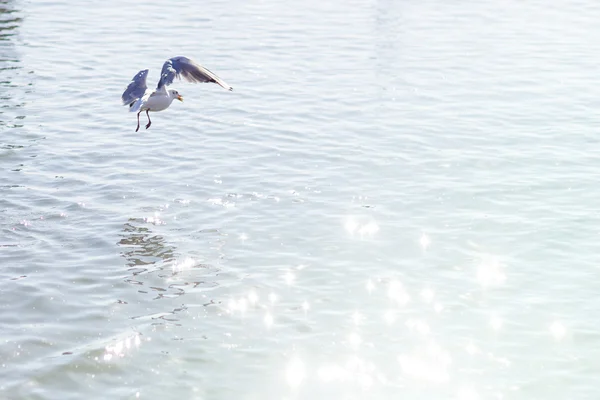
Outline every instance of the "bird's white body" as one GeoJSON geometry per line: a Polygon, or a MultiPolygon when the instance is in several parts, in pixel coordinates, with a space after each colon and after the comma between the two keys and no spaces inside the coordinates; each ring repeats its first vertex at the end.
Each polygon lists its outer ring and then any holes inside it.
{"type": "Polygon", "coordinates": [[[168,59],[163,65],[160,78],[156,90],[150,90],[147,86],[146,81],[148,69],[142,70],[137,73],[129,84],[121,97],[123,105],[129,105],[129,111],[137,113],[137,123],[136,133],[139,129],[140,125],[139,117],[141,112],[145,111],[148,118],[147,130],[151,125],[149,113],[150,111],[155,112],[162,111],[168,108],[175,98],[183,102],[183,97],[175,90],[166,88],[173,82],[175,78],[183,78],[190,82],[213,82],[228,90],[232,91],[232,88],[216,75],[196,62],[186,57],[179,56],[168,59]]]}
{"type": "Polygon", "coordinates": [[[130,112],[149,111],[155,112],[162,111],[168,108],[172,103],[174,99],[178,98],[178,95],[174,95],[173,91],[161,90],[152,90],[148,89],[145,93],[143,97],[137,100],[130,108],[130,112]]]}

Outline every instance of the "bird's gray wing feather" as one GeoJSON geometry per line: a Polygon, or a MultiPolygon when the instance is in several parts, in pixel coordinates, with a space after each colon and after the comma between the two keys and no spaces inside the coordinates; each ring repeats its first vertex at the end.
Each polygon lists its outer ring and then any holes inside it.
{"type": "Polygon", "coordinates": [[[143,96],[147,88],[146,80],[149,69],[145,69],[138,72],[132,79],[122,96],[123,105],[127,105],[132,103],[143,96]]]}
{"type": "Polygon", "coordinates": [[[194,61],[186,57],[180,56],[178,57],[174,57],[166,61],[163,66],[161,72],[161,76],[157,88],[160,89],[164,86],[172,84],[175,78],[183,78],[190,82],[213,82],[228,90],[232,90],[232,87],[225,82],[212,72],[194,61]]]}

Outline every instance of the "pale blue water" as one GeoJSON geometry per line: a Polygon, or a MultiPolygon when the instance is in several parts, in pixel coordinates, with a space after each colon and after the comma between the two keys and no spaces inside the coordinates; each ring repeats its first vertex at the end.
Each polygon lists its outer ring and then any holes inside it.
{"type": "Polygon", "coordinates": [[[600,350],[598,240],[598,64],[600,60],[600,5],[590,1],[422,2],[377,1],[283,2],[271,1],[217,2],[0,1],[0,318],[0,399],[458,399],[597,399],[600,350]],[[152,128],[135,133],[135,116],[120,105],[121,92],[138,69],[150,68],[149,82],[155,83],[164,60],[177,54],[195,58],[234,87],[233,93],[213,85],[175,84],[186,100],[154,115],[152,128]]]}

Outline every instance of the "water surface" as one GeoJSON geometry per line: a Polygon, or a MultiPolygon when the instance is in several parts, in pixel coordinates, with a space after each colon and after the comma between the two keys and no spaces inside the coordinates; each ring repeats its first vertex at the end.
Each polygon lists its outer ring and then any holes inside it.
{"type": "Polygon", "coordinates": [[[0,166],[0,320],[0,394],[5,399],[156,399],[390,399],[596,399],[600,393],[596,383],[600,343],[597,294],[598,171],[597,104],[600,5],[590,1],[414,2],[380,0],[315,2],[248,1],[244,2],[99,2],[5,0],[0,2],[0,166]],[[138,69],[150,68],[149,82],[156,82],[163,60],[179,54],[197,59],[234,87],[233,93],[212,85],[175,84],[187,101],[154,115],[152,128],[135,133],[135,117],[119,104],[121,92],[138,69]]]}

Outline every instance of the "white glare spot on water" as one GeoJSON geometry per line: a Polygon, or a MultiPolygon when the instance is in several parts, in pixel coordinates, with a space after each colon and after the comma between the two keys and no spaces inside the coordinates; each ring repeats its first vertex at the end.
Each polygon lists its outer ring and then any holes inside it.
{"type": "Polygon", "coordinates": [[[384,318],[385,322],[389,325],[393,324],[396,320],[396,312],[393,310],[387,310],[384,314],[384,318]]]}
{"type": "Polygon", "coordinates": [[[477,354],[479,351],[479,350],[471,341],[465,348],[468,354],[473,355],[477,354]]]}
{"type": "Polygon", "coordinates": [[[485,287],[489,287],[498,286],[504,283],[506,279],[502,266],[497,258],[492,256],[485,256],[479,265],[477,269],[477,280],[481,286],[485,287]]]}
{"type": "Polygon", "coordinates": [[[157,211],[156,213],[155,211],[154,216],[144,218],[145,222],[150,223],[156,225],[163,225],[164,223],[165,222],[160,219],[160,215],[157,211]]]}
{"type": "Polygon", "coordinates": [[[222,206],[226,208],[234,208],[235,206],[235,202],[223,201],[222,199],[218,198],[214,198],[212,199],[208,199],[207,201],[214,205],[218,205],[222,206]]]}
{"type": "Polygon", "coordinates": [[[412,378],[438,383],[449,382],[449,377],[448,370],[452,360],[448,353],[435,343],[431,343],[427,348],[416,351],[412,354],[407,354],[398,356],[398,360],[403,374],[412,378]]]}
{"type": "Polygon", "coordinates": [[[492,328],[492,329],[497,331],[501,329],[503,324],[503,320],[500,317],[496,316],[492,316],[490,320],[490,325],[492,328]]]}
{"type": "Polygon", "coordinates": [[[244,242],[248,239],[248,235],[244,233],[242,233],[239,237],[239,239],[243,242],[244,242]]]}
{"type": "Polygon", "coordinates": [[[357,221],[356,217],[352,216],[348,216],[345,220],[344,225],[345,229],[349,234],[353,235],[357,233],[361,236],[371,236],[379,231],[379,225],[372,219],[367,222],[363,221],[362,223],[357,221]]]}
{"type": "Polygon", "coordinates": [[[305,368],[304,364],[300,358],[294,357],[288,364],[286,371],[286,380],[289,385],[293,388],[297,388],[301,384],[305,377],[305,368]]]}
{"type": "Polygon", "coordinates": [[[173,264],[172,268],[172,272],[175,273],[191,269],[195,264],[195,260],[194,259],[190,257],[186,257],[183,261],[177,262],[173,264]]]}
{"type": "Polygon", "coordinates": [[[103,356],[103,360],[107,362],[112,360],[116,358],[121,358],[125,357],[128,353],[132,351],[132,340],[136,348],[139,348],[140,343],[140,339],[139,334],[135,333],[137,334],[129,336],[116,341],[113,345],[107,345],[105,348],[105,352],[103,356]]]}
{"type": "Polygon", "coordinates": [[[428,335],[431,331],[429,325],[425,322],[421,320],[415,319],[410,319],[406,321],[406,325],[411,331],[415,331],[420,334],[424,335],[428,335]]]}
{"type": "Polygon", "coordinates": [[[305,313],[308,311],[310,307],[307,301],[304,301],[302,305],[302,308],[305,313]]]}
{"type": "Polygon", "coordinates": [[[295,279],[295,278],[294,274],[290,271],[289,271],[284,275],[284,279],[287,285],[291,286],[293,283],[295,279]]]}
{"type": "Polygon", "coordinates": [[[361,344],[362,340],[361,336],[358,333],[354,332],[350,334],[348,340],[351,346],[356,347],[357,347],[361,344]]]}
{"type": "Polygon", "coordinates": [[[364,318],[364,316],[357,311],[355,311],[352,316],[352,319],[355,325],[359,325],[364,318]]]}
{"type": "Polygon", "coordinates": [[[239,308],[241,313],[245,313],[247,310],[248,306],[248,302],[246,298],[241,298],[238,303],[239,308]]]}
{"type": "Polygon", "coordinates": [[[320,379],[325,382],[337,381],[344,380],[348,374],[346,370],[340,366],[335,364],[330,364],[319,367],[317,373],[320,379]]]}
{"type": "Polygon", "coordinates": [[[140,392],[136,392],[136,398],[139,398],[140,396],[140,392]]]}
{"type": "Polygon", "coordinates": [[[273,316],[271,314],[267,313],[264,318],[264,322],[267,328],[273,327],[272,326],[274,322],[273,316]]]}
{"type": "Polygon", "coordinates": [[[270,302],[272,305],[276,302],[277,298],[277,295],[275,293],[271,292],[268,297],[270,302]]]}
{"type": "Polygon", "coordinates": [[[427,250],[430,244],[430,240],[428,236],[424,233],[422,233],[422,234],[419,241],[421,246],[424,249],[422,250],[427,250]]]}
{"type": "Polygon", "coordinates": [[[427,303],[431,303],[434,297],[435,297],[435,293],[432,289],[428,288],[425,289],[421,291],[421,296],[423,300],[427,303]]]}
{"type": "Polygon", "coordinates": [[[564,325],[558,321],[556,321],[550,325],[550,331],[555,340],[560,340],[564,337],[566,333],[566,329],[564,325]]]}
{"type": "Polygon", "coordinates": [[[392,300],[396,302],[397,304],[402,306],[407,304],[410,300],[410,296],[406,292],[403,286],[400,282],[396,281],[392,281],[389,285],[388,292],[388,297],[392,300]]]}
{"type": "Polygon", "coordinates": [[[457,400],[477,400],[480,398],[476,390],[470,387],[463,387],[458,391],[457,396],[457,400]]]}
{"type": "Polygon", "coordinates": [[[440,303],[435,303],[434,306],[434,310],[436,313],[440,313],[443,309],[444,308],[442,304],[440,303]]]}
{"type": "Polygon", "coordinates": [[[372,280],[370,279],[367,281],[366,288],[370,295],[371,294],[375,287],[375,286],[372,280]]]}
{"type": "Polygon", "coordinates": [[[235,299],[234,300],[233,298],[229,300],[228,305],[228,312],[231,313],[232,313],[238,309],[238,305],[235,299]]]}
{"type": "Polygon", "coordinates": [[[115,355],[122,356],[123,354],[124,343],[121,339],[121,341],[118,341],[114,347],[113,351],[115,355]]]}
{"type": "Polygon", "coordinates": [[[258,294],[253,290],[252,289],[248,295],[248,300],[253,307],[258,301],[258,294]]]}
{"type": "Polygon", "coordinates": [[[345,224],[345,229],[351,234],[353,234],[355,232],[359,225],[354,219],[353,217],[347,217],[345,224]]]}
{"type": "Polygon", "coordinates": [[[362,235],[373,235],[379,231],[379,227],[377,223],[373,221],[370,222],[364,225],[359,229],[359,233],[362,235]]]}

